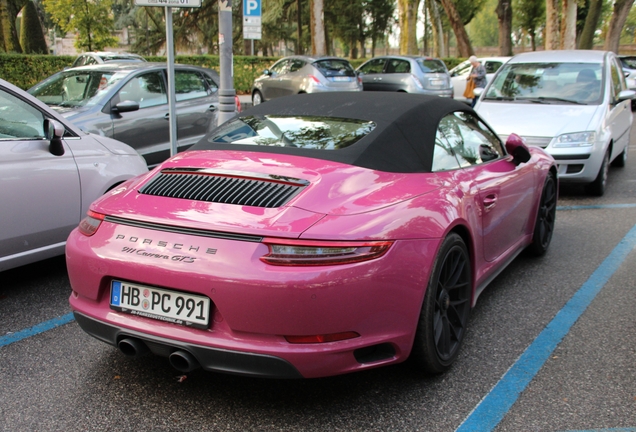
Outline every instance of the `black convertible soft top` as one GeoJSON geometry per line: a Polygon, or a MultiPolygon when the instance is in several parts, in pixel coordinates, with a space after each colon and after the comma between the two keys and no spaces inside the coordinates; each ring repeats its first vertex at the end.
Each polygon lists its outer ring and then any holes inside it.
{"type": "Polygon", "coordinates": [[[274,99],[246,110],[238,116],[242,117],[276,115],[315,116],[343,118],[371,121],[376,124],[375,129],[351,146],[333,151],[291,147],[238,145],[229,143],[210,142],[209,137],[215,135],[213,130],[190,150],[239,150],[297,155],[339,162],[381,171],[406,173],[423,172],[430,172],[437,128],[440,121],[447,114],[458,111],[475,113],[468,105],[451,99],[432,96],[387,92],[334,92],[332,93],[302,94],[274,99]]]}

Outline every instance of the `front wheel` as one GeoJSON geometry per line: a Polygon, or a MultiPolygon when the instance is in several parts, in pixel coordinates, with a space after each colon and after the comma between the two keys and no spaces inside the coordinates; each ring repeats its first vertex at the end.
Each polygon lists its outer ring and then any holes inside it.
{"type": "Polygon", "coordinates": [[[446,371],[456,359],[466,332],[470,308],[470,302],[472,290],[472,276],[470,259],[466,245],[459,235],[451,233],[444,241],[436,258],[426,291],[411,354],[411,361],[420,369],[428,373],[440,373],[446,371]]]}
{"type": "Polygon", "coordinates": [[[261,104],[263,101],[262,95],[259,91],[255,91],[252,96],[252,105],[255,106],[261,104]]]}
{"type": "Polygon", "coordinates": [[[528,248],[531,253],[536,256],[541,256],[546,252],[550,244],[555,224],[557,200],[557,191],[556,182],[552,174],[548,174],[544,184],[534,229],[532,243],[528,248]]]}
{"type": "Polygon", "coordinates": [[[591,195],[598,196],[602,196],[606,189],[607,181],[609,170],[609,154],[610,150],[608,150],[604,156],[603,161],[598,174],[595,180],[587,186],[587,192],[591,195]]]}

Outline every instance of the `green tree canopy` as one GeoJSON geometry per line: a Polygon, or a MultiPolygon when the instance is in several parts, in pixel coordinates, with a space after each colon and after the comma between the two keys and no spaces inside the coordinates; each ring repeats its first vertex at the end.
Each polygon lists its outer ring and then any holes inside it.
{"type": "Polygon", "coordinates": [[[89,0],[43,0],[44,8],[50,15],[53,22],[64,32],[77,32],[78,36],[74,46],[78,49],[84,51],[102,50],[106,47],[116,45],[119,41],[110,34],[114,29],[114,18],[112,12],[112,0],[93,1],[89,0]]]}

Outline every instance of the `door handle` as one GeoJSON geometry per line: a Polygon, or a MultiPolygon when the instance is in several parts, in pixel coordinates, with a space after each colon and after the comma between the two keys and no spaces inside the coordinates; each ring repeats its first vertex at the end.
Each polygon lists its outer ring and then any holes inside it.
{"type": "Polygon", "coordinates": [[[210,105],[208,109],[208,111],[213,112],[215,112],[217,109],[218,108],[214,105],[210,105]]]}
{"type": "Polygon", "coordinates": [[[168,113],[167,112],[164,116],[165,121],[166,120],[169,120],[170,114],[168,113]]]}
{"type": "Polygon", "coordinates": [[[495,206],[497,202],[497,195],[493,194],[489,194],[483,199],[483,203],[485,210],[490,210],[495,207],[495,206]]]}

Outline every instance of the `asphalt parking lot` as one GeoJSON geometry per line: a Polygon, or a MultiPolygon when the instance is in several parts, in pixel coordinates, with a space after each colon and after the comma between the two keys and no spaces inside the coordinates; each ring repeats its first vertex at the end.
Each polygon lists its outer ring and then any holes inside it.
{"type": "Polygon", "coordinates": [[[469,330],[458,361],[446,375],[422,376],[403,364],[344,376],[310,380],[264,380],[194,371],[184,376],[170,367],[166,359],[151,357],[131,361],[114,348],[85,335],[69,317],[68,297],[70,290],[63,257],[0,273],[0,431],[82,431],[86,430],[221,431],[488,431],[636,431],[636,253],[636,128],[633,129],[627,168],[611,168],[607,193],[601,198],[589,198],[579,186],[561,186],[555,233],[550,250],[542,259],[520,256],[484,291],[471,315],[469,330]]]}

